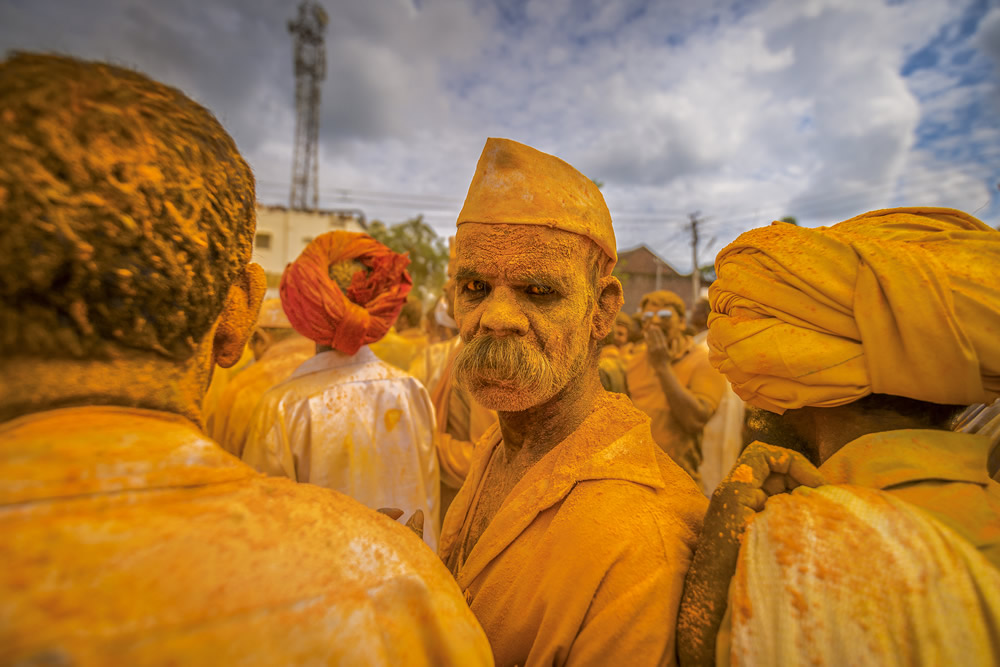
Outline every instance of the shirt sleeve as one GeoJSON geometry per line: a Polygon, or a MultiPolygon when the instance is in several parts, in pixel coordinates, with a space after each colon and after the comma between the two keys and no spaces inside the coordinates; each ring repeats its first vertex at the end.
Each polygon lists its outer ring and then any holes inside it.
{"type": "Polygon", "coordinates": [[[688,390],[698,398],[707,401],[713,411],[717,409],[727,386],[727,379],[712,367],[707,357],[699,361],[697,366],[694,370],[688,385],[688,390]]]}

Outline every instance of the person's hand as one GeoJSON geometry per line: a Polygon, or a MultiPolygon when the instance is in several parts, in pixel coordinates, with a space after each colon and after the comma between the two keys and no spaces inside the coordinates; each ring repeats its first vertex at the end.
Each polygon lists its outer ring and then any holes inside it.
{"type": "Polygon", "coordinates": [[[767,499],[774,495],[788,492],[799,486],[817,487],[826,483],[819,471],[806,457],[795,451],[755,441],[742,453],[733,469],[714,492],[705,521],[706,530],[710,527],[715,532],[706,534],[711,539],[719,532],[723,532],[725,537],[741,538],[752,515],[763,510],[767,499]]]}
{"type": "Polygon", "coordinates": [[[684,335],[679,335],[668,338],[659,326],[649,326],[644,332],[650,359],[654,365],[662,367],[667,366],[684,352],[684,335]]]}
{"type": "MultiPolygon", "coordinates": [[[[424,518],[422,510],[418,509],[411,516],[407,521],[405,525],[409,528],[421,539],[423,539],[423,528],[424,518]]],[[[396,508],[380,508],[376,511],[383,514],[394,520],[398,520],[404,513],[402,509],[396,508]]]]}
{"type": "Polygon", "coordinates": [[[764,508],[767,499],[775,494],[787,492],[799,486],[819,486],[825,483],[818,470],[800,453],[754,441],[743,453],[730,473],[713,494],[685,583],[677,623],[678,654],[682,665],[714,665],[717,634],[727,606],[728,589],[736,568],[741,541],[751,518],[764,508]]]}
{"type": "Polygon", "coordinates": [[[424,516],[422,510],[418,509],[411,515],[410,519],[406,522],[406,526],[412,530],[422,541],[423,537],[423,532],[424,516]]]}

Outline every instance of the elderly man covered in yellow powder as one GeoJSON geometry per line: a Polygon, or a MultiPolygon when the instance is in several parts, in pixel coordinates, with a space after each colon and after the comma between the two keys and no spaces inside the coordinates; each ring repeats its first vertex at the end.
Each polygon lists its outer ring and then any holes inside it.
{"type": "Polygon", "coordinates": [[[1000,395],[1000,234],[969,215],[951,209],[905,208],[870,212],[828,228],[808,229],[780,223],[745,233],[718,255],[709,324],[712,361],[755,410],[750,421],[760,442],[751,445],[713,497],[687,583],[678,631],[682,662],[689,664],[884,664],[995,664],[1000,652],[1000,487],[987,473],[988,437],[949,431],[951,419],[965,404],[987,402],[1000,395]]]}
{"type": "Polygon", "coordinates": [[[239,358],[252,329],[264,291],[263,270],[249,262],[255,222],[254,177],[229,136],[210,113],[179,92],[129,70],[56,56],[16,54],[0,66],[0,250],[5,272],[0,288],[0,456],[0,652],[9,664],[244,664],[491,664],[489,645],[445,567],[408,529],[338,493],[259,475],[201,434],[199,407],[215,363],[229,367],[239,358]]]}
{"type": "Polygon", "coordinates": [[[249,346],[255,359],[254,363],[231,380],[219,399],[212,427],[208,432],[222,447],[237,457],[241,457],[249,434],[251,418],[260,399],[267,391],[287,379],[295,369],[315,353],[315,344],[294,330],[283,310],[279,299],[266,299],[263,304],[249,346]]]}
{"type": "Polygon", "coordinates": [[[694,483],[654,442],[646,415],[633,407],[627,397],[603,390],[597,368],[598,344],[610,331],[623,301],[621,283],[610,274],[616,260],[615,239],[608,210],[596,185],[560,159],[507,139],[488,139],[458,221],[455,314],[465,344],[455,363],[455,378],[483,405],[497,410],[500,422],[477,443],[469,475],[445,518],[440,551],[488,635],[498,665],[661,664],[674,660],[673,631],[681,585],[707,501],[694,483]]]}
{"type": "Polygon", "coordinates": [[[725,380],[709,363],[707,345],[694,343],[686,331],[684,301],[673,292],[663,290],[646,294],[641,301],[644,340],[625,358],[627,382],[633,403],[650,417],[653,436],[659,446],[693,478],[700,482],[699,469],[703,458],[701,442],[703,428],[716,411],[725,390],[725,380]]]}
{"type": "Polygon", "coordinates": [[[435,549],[438,535],[439,469],[433,442],[435,419],[429,394],[415,378],[377,358],[368,345],[382,338],[396,319],[411,287],[407,256],[395,253],[366,234],[340,231],[323,234],[310,243],[282,275],[280,291],[283,307],[294,329],[315,343],[316,354],[297,368],[286,381],[265,394],[256,408],[243,460],[262,472],[337,490],[374,509],[389,507],[401,509],[408,517],[420,510],[426,523],[424,538],[435,549]]]}

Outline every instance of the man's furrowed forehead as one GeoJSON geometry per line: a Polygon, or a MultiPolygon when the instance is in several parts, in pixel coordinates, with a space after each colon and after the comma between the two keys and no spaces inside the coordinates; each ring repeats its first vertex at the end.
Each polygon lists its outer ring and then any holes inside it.
{"type": "Polygon", "coordinates": [[[526,267],[514,262],[505,264],[497,262],[482,265],[472,262],[463,262],[459,259],[455,280],[460,285],[476,280],[491,284],[505,283],[515,285],[547,285],[565,293],[572,289],[579,273],[573,266],[535,267],[526,267]]]}

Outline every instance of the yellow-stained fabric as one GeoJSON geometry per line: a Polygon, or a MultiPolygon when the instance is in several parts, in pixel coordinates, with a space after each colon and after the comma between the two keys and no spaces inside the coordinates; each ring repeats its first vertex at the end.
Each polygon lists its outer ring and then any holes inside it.
{"type": "Polygon", "coordinates": [[[730,379],[737,393],[750,404],[778,413],[805,406],[830,407],[846,404],[872,393],[891,394],[939,404],[966,404],[991,401],[1000,395],[1000,307],[1000,233],[971,216],[951,209],[908,208],[873,211],[830,227],[808,229],[782,223],[744,233],[719,253],[715,265],[718,278],[709,289],[712,310],[708,340],[713,364],[730,379]]]}
{"type": "Polygon", "coordinates": [[[424,540],[436,550],[439,531],[439,470],[433,439],[435,417],[429,395],[416,379],[378,359],[367,346],[362,346],[354,356],[331,351],[318,354],[298,367],[288,380],[263,395],[254,414],[242,460],[259,471],[339,491],[373,509],[392,507],[404,510],[403,522],[418,509],[424,511],[424,540]]]}
{"type": "Polygon", "coordinates": [[[603,275],[609,275],[617,260],[616,243],[610,214],[600,190],[593,181],[559,158],[508,139],[489,138],[486,142],[456,225],[469,222],[542,225],[571,232],[591,239],[609,258],[603,269],[603,275]]]}
{"type": "MultiPolygon", "coordinates": [[[[434,438],[440,464],[443,498],[446,493],[445,486],[455,491],[461,487],[470,469],[475,445],[487,430],[498,423],[497,413],[481,406],[463,389],[455,384],[453,370],[454,364],[463,344],[460,337],[456,337],[456,341],[451,349],[440,378],[431,395],[437,421],[434,438]]],[[[448,500],[449,504],[454,495],[450,492],[448,500]]]]}
{"type": "Polygon", "coordinates": [[[638,353],[644,350],[644,343],[639,343],[629,342],[619,348],[620,357],[624,364],[628,365],[630,359],[638,353]]]}
{"type": "Polygon", "coordinates": [[[613,345],[604,345],[600,351],[598,361],[598,368],[602,384],[607,391],[629,395],[625,367],[619,349],[613,345]]]}
{"type": "Polygon", "coordinates": [[[418,379],[432,395],[443,374],[456,347],[460,345],[461,339],[459,335],[447,340],[429,345],[412,361],[408,373],[418,379]]]}
{"type": "Polygon", "coordinates": [[[897,430],[866,435],[849,443],[833,454],[819,469],[830,484],[848,484],[881,490],[919,507],[963,537],[1000,570],[1000,484],[991,479],[985,465],[991,445],[989,438],[983,435],[936,430],[897,430]]]}
{"type": "MultiPolygon", "coordinates": [[[[673,415],[659,380],[649,360],[645,343],[639,343],[627,358],[626,369],[629,391],[633,404],[650,417],[653,438],[662,449],[696,480],[702,459],[700,440],[701,433],[691,433],[682,429],[673,415]]],[[[726,381],[709,363],[707,346],[692,344],[684,356],[673,362],[673,370],[681,385],[698,398],[704,400],[714,412],[725,391],[726,381]]]]}
{"type": "Polygon", "coordinates": [[[205,433],[211,435],[215,430],[219,404],[223,394],[234,377],[255,362],[252,350],[247,345],[237,363],[230,368],[214,367],[212,379],[208,389],[202,401],[202,421],[205,433]]]}
{"type": "Polygon", "coordinates": [[[427,335],[419,332],[414,333],[412,329],[399,334],[394,328],[390,328],[389,332],[380,340],[369,345],[369,347],[376,356],[386,362],[404,371],[408,371],[413,362],[427,346],[427,335]]]}
{"type": "Polygon", "coordinates": [[[442,469],[442,480],[454,489],[460,488],[470,469],[475,446],[486,432],[498,422],[497,413],[480,405],[466,390],[455,384],[452,377],[447,380],[449,386],[448,405],[443,427],[439,426],[435,434],[436,442],[442,469]]]}
{"type": "Polygon", "coordinates": [[[683,580],[707,502],[693,481],[657,447],[649,431],[649,419],[620,394],[606,393],[600,397],[593,413],[568,437],[533,466],[516,485],[471,551],[467,545],[469,527],[493,452],[502,445],[499,427],[490,430],[477,447],[470,475],[448,513],[442,530],[441,553],[490,639],[497,665],[657,665],[675,662],[675,622],[683,580]]]}
{"type": "Polygon", "coordinates": [[[257,474],[206,438],[189,422],[167,413],[92,406],[39,413],[0,425],[0,636],[4,663],[18,664],[129,665],[285,665],[292,664],[441,665],[493,664],[488,643],[451,576],[433,553],[408,530],[339,493],[257,474]]]}
{"type": "MultiPolygon", "coordinates": [[[[704,426],[702,434],[701,447],[703,458],[699,470],[702,488],[709,497],[732,469],[743,447],[743,431],[745,415],[745,404],[727,382],[715,413],[704,426]]],[[[693,341],[697,344],[704,343],[707,334],[706,330],[694,336],[693,341]]]]}
{"type": "Polygon", "coordinates": [[[889,493],[860,487],[831,485],[813,489],[805,487],[771,498],[747,531],[731,590],[732,642],[729,655],[732,664],[765,666],[807,664],[858,665],[995,665],[1000,654],[1000,573],[964,539],[929,514],[889,493]]]}
{"type": "Polygon", "coordinates": [[[261,358],[233,379],[220,398],[212,431],[207,432],[227,451],[240,458],[247,441],[252,415],[261,397],[269,390],[289,377],[295,369],[315,354],[315,343],[297,333],[270,346],[261,358]]]}

